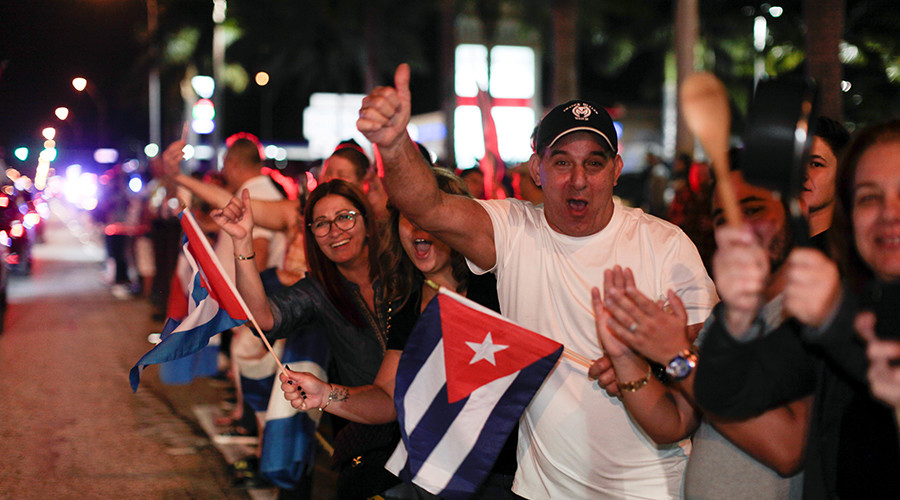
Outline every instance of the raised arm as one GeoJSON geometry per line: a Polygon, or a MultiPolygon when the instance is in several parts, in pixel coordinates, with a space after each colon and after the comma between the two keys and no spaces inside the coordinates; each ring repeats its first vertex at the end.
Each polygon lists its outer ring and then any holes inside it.
{"type": "Polygon", "coordinates": [[[384,184],[392,204],[418,226],[436,236],[480,267],[486,269],[492,268],[496,260],[492,224],[486,211],[475,200],[442,192],[415,144],[410,138],[406,129],[410,119],[411,97],[409,86],[410,70],[408,65],[402,64],[395,70],[395,87],[378,87],[363,100],[356,126],[369,140],[378,146],[384,162],[384,184]]]}
{"type": "MultiPolygon", "coordinates": [[[[224,208],[231,200],[233,195],[226,189],[218,185],[207,183],[181,172],[180,163],[183,158],[183,149],[186,144],[184,140],[178,140],[169,145],[163,154],[164,173],[166,178],[178,185],[187,189],[195,195],[215,208],[224,208]]],[[[297,225],[299,201],[295,200],[263,201],[265,200],[250,200],[254,216],[254,223],[264,228],[276,231],[285,231],[297,225]]]]}
{"type": "Polygon", "coordinates": [[[254,252],[252,233],[253,221],[252,209],[249,208],[249,193],[245,188],[241,194],[241,199],[233,198],[224,208],[214,210],[210,213],[214,221],[233,239],[235,256],[235,286],[258,323],[263,330],[270,330],[274,325],[274,319],[254,258],[248,259],[242,259],[237,256],[251,256],[254,252]]]}

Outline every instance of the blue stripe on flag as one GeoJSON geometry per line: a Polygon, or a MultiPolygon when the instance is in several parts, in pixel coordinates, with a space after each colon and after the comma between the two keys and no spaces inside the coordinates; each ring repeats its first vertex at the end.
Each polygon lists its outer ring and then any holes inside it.
{"type": "MultiPolygon", "coordinates": [[[[276,383],[271,392],[262,442],[260,465],[260,473],[279,487],[288,489],[296,487],[301,481],[305,472],[313,466],[315,457],[315,433],[318,423],[305,412],[294,410],[284,398],[280,383],[276,383]]],[[[287,338],[281,360],[285,364],[291,364],[291,369],[311,372],[321,379],[326,380],[325,368],[329,354],[329,348],[325,334],[305,326],[297,333],[287,338]]]]}

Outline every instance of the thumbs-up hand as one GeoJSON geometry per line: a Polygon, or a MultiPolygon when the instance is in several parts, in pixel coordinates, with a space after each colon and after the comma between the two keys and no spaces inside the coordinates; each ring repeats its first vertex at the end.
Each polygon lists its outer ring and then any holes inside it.
{"type": "Polygon", "coordinates": [[[394,87],[384,86],[378,87],[363,99],[356,128],[370,141],[383,149],[388,149],[396,145],[405,135],[411,112],[411,95],[409,87],[410,67],[405,63],[398,66],[394,78],[394,87]]]}

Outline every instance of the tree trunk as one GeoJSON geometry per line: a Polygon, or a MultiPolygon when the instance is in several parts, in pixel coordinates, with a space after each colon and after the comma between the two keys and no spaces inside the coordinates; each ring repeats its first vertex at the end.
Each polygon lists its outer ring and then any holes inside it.
{"type": "Polygon", "coordinates": [[[804,0],[803,5],[806,30],[807,62],[807,75],[815,79],[819,89],[819,114],[843,122],[843,112],[841,84],[842,76],[842,67],[839,57],[839,45],[843,36],[845,21],[845,0],[804,0]]]}
{"type": "Polygon", "coordinates": [[[578,73],[577,56],[577,18],[578,12],[576,0],[553,0],[552,7],[553,55],[553,63],[551,95],[551,106],[579,97],[579,91],[577,77],[578,73]]]}
{"type": "MultiPolygon", "coordinates": [[[[677,0],[675,4],[675,11],[674,46],[676,61],[676,75],[677,83],[675,93],[676,99],[682,83],[688,76],[694,72],[694,52],[699,34],[699,13],[698,0],[677,0]]],[[[687,126],[679,107],[676,125],[675,153],[683,153],[693,154],[694,144],[694,137],[687,126]]]]}
{"type": "Polygon", "coordinates": [[[457,43],[455,32],[456,0],[440,0],[440,64],[442,108],[445,120],[446,132],[444,143],[444,156],[441,160],[445,165],[452,168],[456,167],[454,128],[455,124],[454,115],[456,107],[455,82],[455,52],[457,43]]]}

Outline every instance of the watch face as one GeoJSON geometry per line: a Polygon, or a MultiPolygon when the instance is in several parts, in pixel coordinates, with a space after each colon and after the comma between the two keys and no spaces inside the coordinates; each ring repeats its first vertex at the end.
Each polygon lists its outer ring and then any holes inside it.
{"type": "Polygon", "coordinates": [[[670,361],[666,369],[667,374],[674,379],[680,380],[688,376],[693,368],[689,360],[684,357],[679,355],[670,361]]]}

